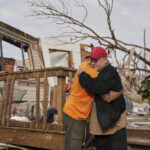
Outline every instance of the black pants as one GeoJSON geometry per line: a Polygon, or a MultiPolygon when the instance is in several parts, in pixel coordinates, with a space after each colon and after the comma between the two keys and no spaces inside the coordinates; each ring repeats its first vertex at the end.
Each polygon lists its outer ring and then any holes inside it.
{"type": "Polygon", "coordinates": [[[126,132],[126,128],[124,128],[111,135],[103,135],[101,136],[97,135],[95,136],[95,140],[96,150],[127,150],[127,143],[126,132]]]}

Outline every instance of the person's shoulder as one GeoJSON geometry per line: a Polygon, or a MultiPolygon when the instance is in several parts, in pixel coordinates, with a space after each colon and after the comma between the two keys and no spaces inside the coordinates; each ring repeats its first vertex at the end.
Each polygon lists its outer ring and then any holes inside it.
{"type": "Polygon", "coordinates": [[[89,61],[85,61],[83,62],[82,62],[78,68],[79,69],[86,67],[89,65],[89,61]]]}
{"type": "Polygon", "coordinates": [[[111,72],[117,72],[117,70],[114,66],[113,67],[110,63],[105,69],[111,72]]]}
{"type": "Polygon", "coordinates": [[[108,65],[104,67],[101,71],[101,72],[106,73],[106,72],[110,72],[114,71],[114,67],[110,64],[108,64],[108,65]]]}
{"type": "Polygon", "coordinates": [[[101,75],[105,77],[103,78],[108,78],[112,79],[117,72],[116,68],[110,64],[108,64],[100,73],[100,77],[101,75]]]}
{"type": "Polygon", "coordinates": [[[108,67],[109,68],[108,71],[109,69],[109,74],[114,78],[118,78],[119,76],[119,74],[116,68],[117,67],[115,67],[110,64],[108,67]]]}

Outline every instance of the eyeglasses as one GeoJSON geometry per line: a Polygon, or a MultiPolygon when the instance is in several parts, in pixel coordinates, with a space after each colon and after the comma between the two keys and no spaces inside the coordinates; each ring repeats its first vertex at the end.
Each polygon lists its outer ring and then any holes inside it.
{"type": "Polygon", "coordinates": [[[97,62],[99,59],[90,58],[90,61],[93,62],[97,63],[97,62]]]}

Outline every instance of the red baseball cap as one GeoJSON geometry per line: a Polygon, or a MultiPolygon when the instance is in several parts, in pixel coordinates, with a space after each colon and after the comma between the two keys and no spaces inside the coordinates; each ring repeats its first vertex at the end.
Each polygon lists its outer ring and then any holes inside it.
{"type": "Polygon", "coordinates": [[[86,58],[92,58],[97,59],[101,57],[107,57],[107,53],[105,49],[101,47],[94,47],[91,52],[90,55],[85,57],[86,58]]]}

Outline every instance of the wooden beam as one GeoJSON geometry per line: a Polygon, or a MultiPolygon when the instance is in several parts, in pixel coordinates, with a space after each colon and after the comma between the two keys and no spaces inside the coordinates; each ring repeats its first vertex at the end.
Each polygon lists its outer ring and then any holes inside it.
{"type": "Polygon", "coordinates": [[[70,69],[62,67],[49,67],[51,68],[39,69],[24,71],[20,71],[9,73],[0,73],[0,81],[5,80],[6,80],[8,75],[15,75],[16,77],[16,79],[32,78],[36,78],[36,73],[40,72],[39,73],[40,78],[42,78],[44,77],[44,72],[47,71],[47,75],[48,77],[59,76],[68,76],[70,70],[71,71],[75,74],[76,70],[74,69],[70,69]]]}
{"type": "Polygon", "coordinates": [[[137,137],[150,139],[150,128],[149,127],[147,128],[142,127],[141,129],[131,127],[127,127],[127,136],[130,137],[135,137],[136,138],[137,137]]]}
{"type": "Polygon", "coordinates": [[[47,149],[56,150],[62,150],[64,147],[64,142],[65,136],[63,134],[59,134],[43,132],[39,132],[23,130],[18,130],[12,129],[6,128],[8,129],[2,128],[4,129],[0,128],[0,141],[4,143],[14,144],[18,145],[31,146],[29,147],[39,148],[43,149],[43,148],[47,149]]]}
{"type": "MultiPolygon", "coordinates": [[[[24,41],[25,43],[29,43],[37,41],[37,38],[34,37],[30,35],[15,28],[5,23],[0,21],[0,33],[2,33],[6,36],[8,36],[12,38],[14,38],[19,41],[24,41]]],[[[13,42],[12,44],[14,44],[13,42]]]]}
{"type": "Polygon", "coordinates": [[[146,138],[134,137],[127,137],[127,143],[131,145],[136,145],[145,146],[149,146],[149,150],[150,148],[150,139],[146,138]]]}

